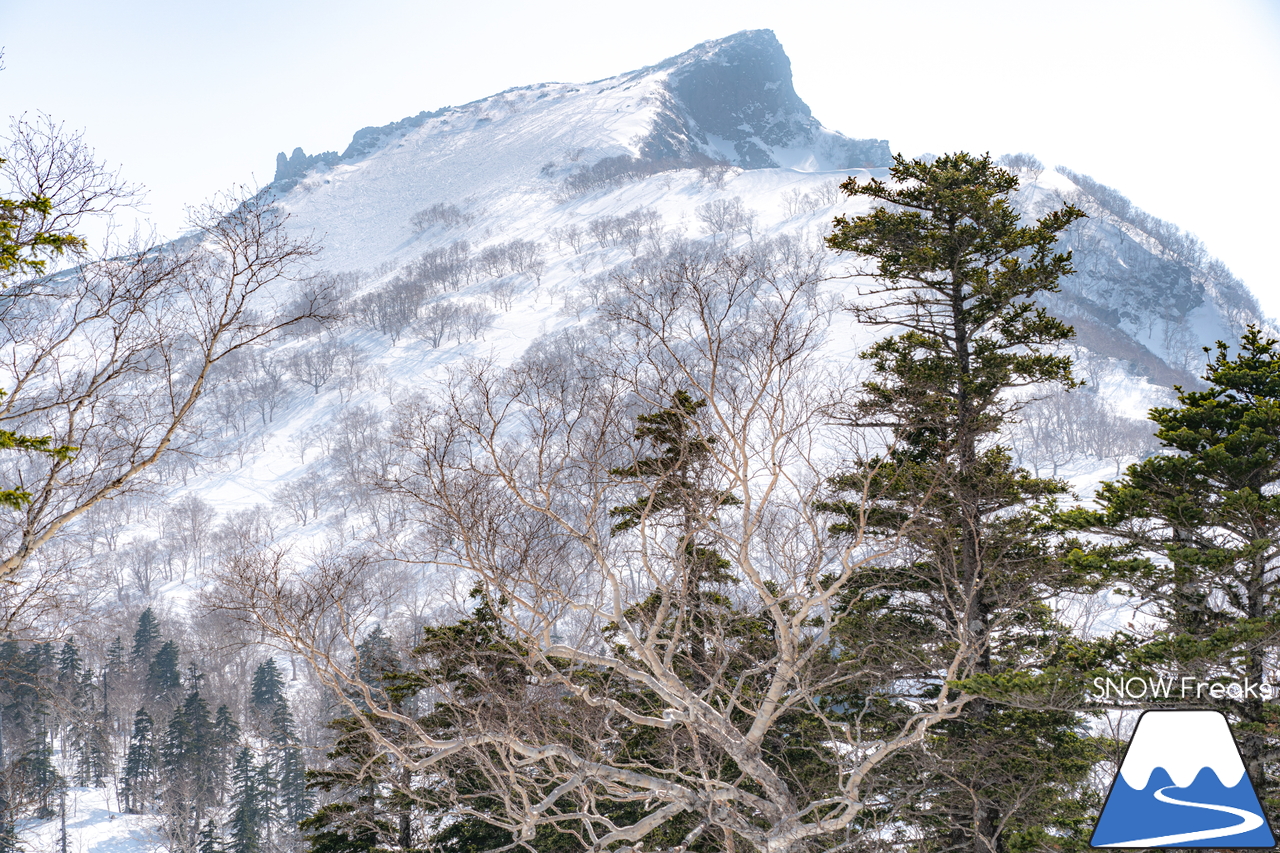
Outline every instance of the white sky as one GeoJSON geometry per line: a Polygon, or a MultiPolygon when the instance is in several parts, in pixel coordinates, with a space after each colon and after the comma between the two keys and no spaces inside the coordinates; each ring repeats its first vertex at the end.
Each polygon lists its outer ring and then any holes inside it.
{"type": "Polygon", "coordinates": [[[773,28],[791,58],[797,91],[824,124],[851,136],[885,138],[904,155],[953,151],[1032,152],[1050,165],[1061,163],[1117,188],[1149,212],[1195,233],[1249,285],[1273,316],[1280,315],[1280,281],[1271,249],[1277,243],[1280,172],[1273,161],[1280,122],[1280,0],[1076,0],[1070,4],[1015,0],[883,0],[704,3],[651,0],[636,3],[395,0],[223,0],[199,3],[189,0],[0,0],[0,38],[6,70],[0,73],[0,113],[43,111],[82,129],[99,154],[150,189],[147,214],[167,236],[180,231],[185,208],[235,184],[270,182],[277,151],[343,150],[357,129],[539,81],[590,81],[651,64],[705,40],[752,28],[773,28]]]}

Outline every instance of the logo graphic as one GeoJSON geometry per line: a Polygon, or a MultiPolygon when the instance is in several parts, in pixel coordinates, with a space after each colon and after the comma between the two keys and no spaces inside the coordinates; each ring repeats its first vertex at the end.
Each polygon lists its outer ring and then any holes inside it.
{"type": "Polygon", "coordinates": [[[1225,717],[1218,711],[1146,711],[1141,717],[1092,836],[1091,846],[1109,848],[1186,847],[1272,848],[1276,843],[1249,778],[1225,717]]]}

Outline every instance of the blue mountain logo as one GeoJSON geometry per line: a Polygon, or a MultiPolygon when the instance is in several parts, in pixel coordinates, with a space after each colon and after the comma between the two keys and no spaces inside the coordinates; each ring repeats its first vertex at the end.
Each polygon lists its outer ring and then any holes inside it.
{"type": "Polygon", "coordinates": [[[1138,848],[1159,847],[1272,848],[1276,844],[1225,717],[1218,711],[1146,711],[1141,717],[1093,833],[1091,846],[1105,848],[1138,848]]]}

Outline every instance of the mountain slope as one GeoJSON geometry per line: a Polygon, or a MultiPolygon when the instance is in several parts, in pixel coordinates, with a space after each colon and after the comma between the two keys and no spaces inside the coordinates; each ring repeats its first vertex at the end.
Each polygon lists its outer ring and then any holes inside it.
{"type": "MultiPolygon", "coordinates": [[[[823,222],[786,223],[796,208],[781,197],[789,190],[803,195],[864,168],[885,167],[891,159],[886,140],[850,138],[821,126],[793,88],[788,58],[770,30],[755,30],[704,43],[655,65],[588,84],[547,83],[517,88],[458,107],[448,107],[357,132],[344,153],[278,155],[274,192],[296,227],[321,235],[328,249],[323,263],[334,272],[403,265],[440,241],[413,223],[413,215],[436,206],[455,207],[471,226],[447,235],[477,247],[501,235],[544,241],[551,230],[607,212],[624,213],[644,197],[692,221],[697,204],[734,195],[780,231],[823,227],[823,222]],[[728,165],[736,176],[727,188],[719,181],[683,185],[682,199],[664,198],[668,184],[697,167],[703,176],[728,165]],[[620,190],[630,181],[648,185],[660,173],[664,191],[620,190]],[[743,172],[769,173],[765,180],[740,181],[743,172]]],[[[1057,173],[1025,175],[1021,202],[1030,214],[1070,199],[1091,215],[1073,229],[1065,244],[1075,253],[1078,274],[1066,280],[1051,310],[1075,324],[1083,346],[1163,385],[1195,380],[1202,346],[1237,337],[1244,325],[1263,318],[1248,290],[1190,236],[1137,210],[1115,191],[1064,168],[1057,173]]]]}

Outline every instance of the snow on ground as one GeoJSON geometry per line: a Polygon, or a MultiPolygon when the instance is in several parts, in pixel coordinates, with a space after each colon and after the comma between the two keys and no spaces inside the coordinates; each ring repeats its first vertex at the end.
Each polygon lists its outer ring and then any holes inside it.
{"type": "MultiPolygon", "coordinates": [[[[67,789],[66,804],[67,853],[155,853],[163,848],[161,840],[154,830],[154,820],[147,817],[120,813],[115,793],[108,788],[75,787],[67,789]]],[[[25,819],[19,822],[17,830],[22,849],[31,853],[60,853],[61,820],[56,816],[48,820],[25,819]]]]}

